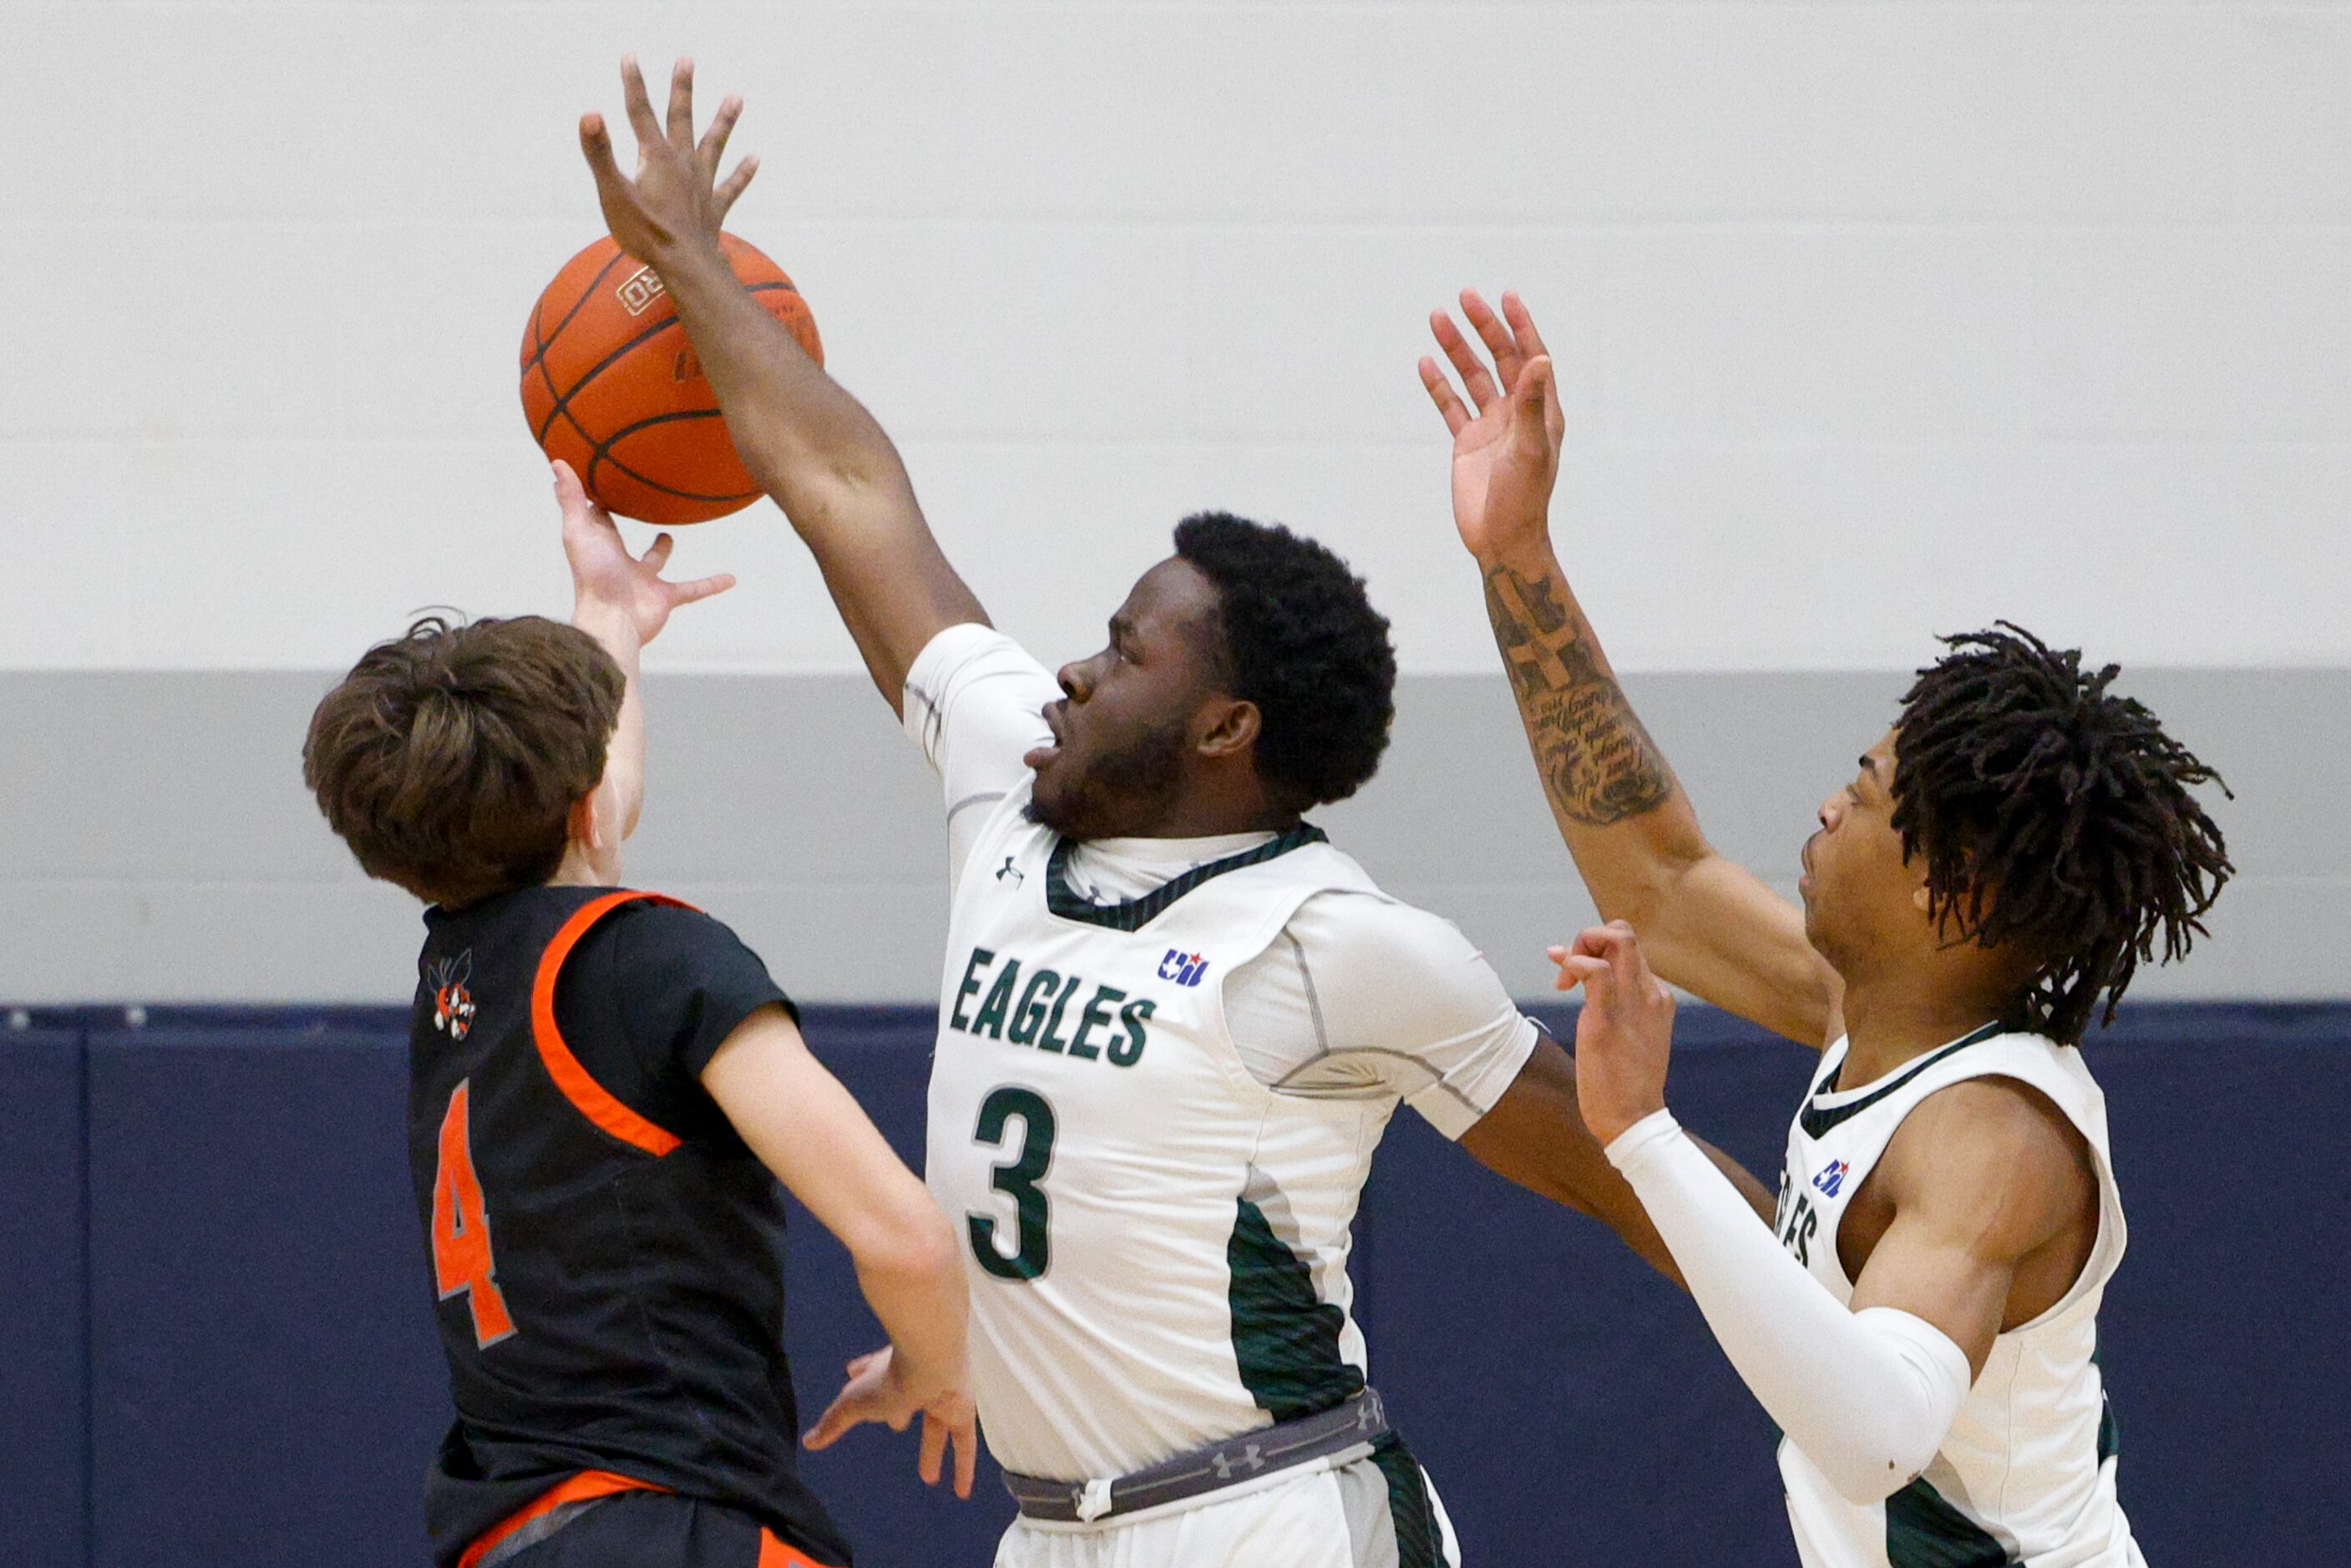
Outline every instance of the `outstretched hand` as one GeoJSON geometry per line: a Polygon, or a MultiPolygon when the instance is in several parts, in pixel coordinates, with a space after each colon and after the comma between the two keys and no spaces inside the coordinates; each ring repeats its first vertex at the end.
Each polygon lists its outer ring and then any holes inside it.
{"type": "Polygon", "coordinates": [[[561,512],[564,546],[575,586],[576,621],[601,618],[616,619],[632,628],[640,647],[654,639],[674,608],[715,596],[736,585],[734,576],[723,573],[688,581],[670,581],[660,575],[674,548],[674,537],[665,532],[658,535],[642,556],[632,556],[610,514],[589,496],[570,465],[558,459],[552,465],[555,491],[561,512]]]}
{"type": "Polygon", "coordinates": [[[737,96],[725,99],[699,142],[693,132],[693,61],[681,57],[674,67],[666,123],[656,118],[634,57],[622,63],[625,109],[638,142],[639,161],[634,178],[621,173],[604,118],[592,110],[580,123],[581,147],[595,178],[603,214],[613,238],[629,254],[657,267],[680,244],[715,243],[725,216],[757,172],[757,156],[744,157],[722,183],[716,179],[725,148],[744,105],[737,96]]]}
{"type": "Polygon", "coordinates": [[[858,1425],[874,1421],[903,1432],[918,1413],[923,1422],[917,1473],[925,1485],[935,1485],[942,1476],[944,1458],[952,1443],[955,1455],[954,1489],[958,1499],[970,1497],[976,1475],[977,1442],[975,1405],[965,1380],[936,1381],[928,1386],[906,1375],[893,1347],[887,1346],[852,1360],[847,1366],[848,1383],[802,1439],[810,1449],[822,1449],[858,1425]]]}
{"type": "Polygon", "coordinates": [[[1561,970],[1555,987],[1562,992],[1583,986],[1585,1000],[1577,1021],[1575,1063],[1579,1106],[1588,1127],[1604,1147],[1664,1105],[1676,1002],[1671,990],[1651,971],[1631,926],[1620,919],[1583,930],[1570,946],[1547,950],[1561,970]]]}
{"type": "Polygon", "coordinates": [[[1462,311],[1493,358],[1491,370],[1447,312],[1432,312],[1431,328],[1470,401],[1466,405],[1435,357],[1423,357],[1418,363],[1419,377],[1453,437],[1452,498],[1457,526],[1467,547],[1482,562],[1489,564],[1521,547],[1543,545],[1564,427],[1552,362],[1525,305],[1514,292],[1504,292],[1499,317],[1473,289],[1460,295],[1462,311]]]}

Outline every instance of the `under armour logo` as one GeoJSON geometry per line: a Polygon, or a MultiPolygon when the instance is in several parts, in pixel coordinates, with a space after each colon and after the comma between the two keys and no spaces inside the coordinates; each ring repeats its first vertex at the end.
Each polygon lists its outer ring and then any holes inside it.
{"type": "Polygon", "coordinates": [[[994,873],[995,878],[1001,883],[1008,877],[1016,887],[1025,882],[1025,876],[1014,864],[1014,859],[1012,856],[1008,855],[1002,867],[994,873]]]}
{"type": "Polygon", "coordinates": [[[1263,1469],[1266,1462],[1261,1456],[1260,1445],[1255,1442],[1247,1443],[1238,1458],[1223,1450],[1214,1455],[1213,1463],[1219,1480],[1231,1480],[1238,1471],[1253,1471],[1263,1469]]]}

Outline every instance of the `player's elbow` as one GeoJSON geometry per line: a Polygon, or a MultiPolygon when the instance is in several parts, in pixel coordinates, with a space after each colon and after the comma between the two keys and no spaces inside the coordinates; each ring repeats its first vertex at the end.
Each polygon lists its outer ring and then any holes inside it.
{"type": "Polygon", "coordinates": [[[1884,1442],[1835,1442],[1818,1453],[1806,1453],[1839,1496],[1859,1507],[1878,1503],[1904,1489],[1924,1472],[1937,1452],[1937,1440],[1906,1442],[1897,1438],[1884,1442]]]}
{"type": "Polygon", "coordinates": [[[1962,1406],[1971,1381],[1970,1366],[1961,1349],[1938,1328],[1904,1311],[1876,1306],[1855,1314],[1855,1326],[1865,1336],[1865,1353],[1856,1356],[1855,1385],[1834,1410],[1807,1411],[1805,1425],[1813,1428],[1796,1439],[1800,1448],[1840,1495],[1859,1506],[1879,1502],[1911,1483],[1932,1463],[1962,1406]]]}

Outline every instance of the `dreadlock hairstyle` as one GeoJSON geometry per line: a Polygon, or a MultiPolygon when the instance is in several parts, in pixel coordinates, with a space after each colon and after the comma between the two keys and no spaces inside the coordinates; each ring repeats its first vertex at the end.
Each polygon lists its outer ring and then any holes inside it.
{"type": "Polygon", "coordinates": [[[2079,1041],[2103,992],[2106,1024],[2140,961],[2180,959],[2232,869],[2220,831],[2188,791],[2220,776],[2168,735],[2142,703],[2107,691],[2118,666],[2084,673],[2079,649],[2053,650],[2023,628],[2001,620],[1992,629],[1943,638],[1951,652],[1917,674],[1897,722],[1893,822],[1907,855],[1925,856],[1932,918],[1953,915],[1959,929],[1983,948],[2013,942],[2039,959],[2005,1022],[2072,1044],[2079,1041]]]}

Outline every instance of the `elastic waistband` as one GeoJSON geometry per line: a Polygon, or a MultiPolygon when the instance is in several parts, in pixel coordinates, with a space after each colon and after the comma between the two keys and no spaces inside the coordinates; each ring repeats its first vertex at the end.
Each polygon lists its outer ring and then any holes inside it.
{"type": "Polygon", "coordinates": [[[670,1489],[612,1472],[592,1470],[580,1472],[558,1484],[474,1541],[458,1561],[457,1568],[492,1568],[558,1532],[594,1504],[620,1493],[637,1490],[667,1492],[670,1489]]]}
{"type": "Polygon", "coordinates": [[[1024,1518],[1047,1521],[1091,1523],[1196,1497],[1320,1459],[1352,1459],[1364,1455],[1391,1430],[1378,1393],[1367,1388],[1337,1407],[1196,1449],[1123,1477],[1066,1482],[1004,1471],[1003,1480],[1024,1518]]]}

